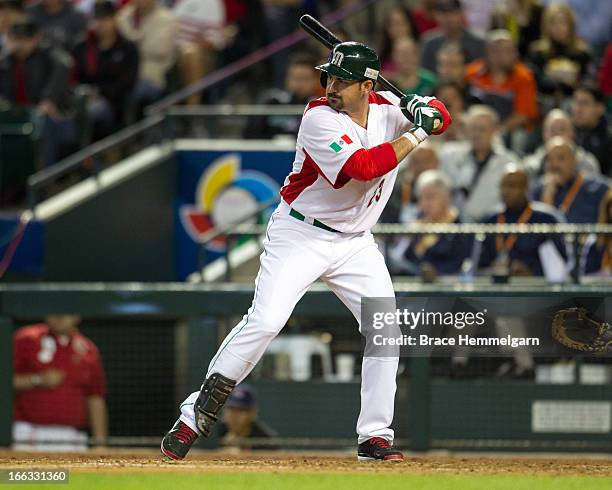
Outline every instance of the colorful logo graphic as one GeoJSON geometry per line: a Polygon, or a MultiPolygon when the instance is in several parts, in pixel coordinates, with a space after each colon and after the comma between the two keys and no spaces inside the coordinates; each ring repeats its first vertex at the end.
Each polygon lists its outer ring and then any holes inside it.
{"type": "MultiPolygon", "coordinates": [[[[246,217],[253,214],[258,207],[278,194],[279,186],[276,181],[264,173],[253,170],[241,170],[241,155],[232,153],[224,155],[213,161],[202,174],[196,187],[195,198],[195,204],[183,205],[180,209],[180,216],[183,227],[194,242],[201,242],[205,234],[215,227],[241,221],[246,217]]],[[[223,252],[225,245],[225,239],[221,238],[207,243],[207,248],[214,251],[223,252]]],[[[244,222],[251,223],[258,222],[255,217],[244,222]]],[[[268,215],[273,210],[269,208],[268,215]]]]}

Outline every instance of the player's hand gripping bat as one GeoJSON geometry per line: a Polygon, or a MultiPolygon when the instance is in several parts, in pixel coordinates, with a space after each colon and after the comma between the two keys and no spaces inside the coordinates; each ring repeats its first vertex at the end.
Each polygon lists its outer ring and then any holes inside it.
{"type": "MultiPolygon", "coordinates": [[[[334,46],[342,42],[336,35],[324,26],[316,19],[307,14],[301,17],[299,21],[300,24],[303,29],[329,49],[333,49],[334,46]]],[[[384,88],[392,92],[401,99],[406,95],[396,86],[384,77],[379,74],[377,80],[378,83],[384,88]]],[[[441,120],[437,119],[434,123],[434,129],[440,128],[442,124],[441,120]]]]}

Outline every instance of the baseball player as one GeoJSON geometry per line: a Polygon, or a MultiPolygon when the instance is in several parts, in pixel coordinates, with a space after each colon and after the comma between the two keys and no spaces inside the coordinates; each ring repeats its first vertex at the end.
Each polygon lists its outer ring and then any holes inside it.
{"type": "MultiPolygon", "coordinates": [[[[162,454],[176,460],[183,459],[198,436],[208,436],[233,388],[249,374],[272,340],[283,328],[297,303],[312,283],[320,279],[340,298],[360,323],[361,297],[394,297],[392,282],[383,258],[370,231],[377,221],[393,189],[400,162],[442,122],[434,133],[442,133],[451,122],[447,110],[439,100],[410,95],[401,99],[388,92],[375,92],[374,87],[380,68],[379,58],[373,50],[361,43],[347,42],[336,45],[327,63],[318,67],[327,96],[310,102],[306,108],[298,134],[293,168],[280,192],[282,199],[269,221],[252,304],[247,313],[228,335],[211,361],[201,391],[192,393],[180,406],[181,416],[160,443],[162,454]]],[[[398,357],[364,357],[362,365],[361,409],[357,424],[359,460],[403,460],[403,454],[392,447],[394,432],[390,427],[393,417],[398,357]]]]}

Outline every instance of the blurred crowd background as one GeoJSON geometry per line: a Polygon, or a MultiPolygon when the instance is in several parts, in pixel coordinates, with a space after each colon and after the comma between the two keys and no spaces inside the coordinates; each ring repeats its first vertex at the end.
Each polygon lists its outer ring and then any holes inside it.
{"type": "MultiPolygon", "coordinates": [[[[384,75],[408,93],[437,96],[448,106],[454,122],[449,131],[416,149],[410,156],[383,216],[385,222],[609,223],[612,212],[609,178],[611,174],[612,50],[612,2],[605,0],[381,0],[332,28],[342,39],[364,41],[379,51],[384,75]]],[[[24,203],[24,176],[52,165],[65,156],[144,117],[147,106],[296,31],[300,14],[322,15],[360,2],[351,0],[145,0],[0,0],[0,153],[2,173],[1,205],[16,208],[24,203]],[[15,128],[30,128],[29,139],[10,138],[15,128]]],[[[185,97],[182,104],[300,104],[324,95],[315,66],[327,58],[327,50],[310,39],[278,53],[208,90],[185,97]]],[[[611,273],[611,239],[593,236],[582,257],[571,257],[559,237],[536,236],[494,237],[480,244],[478,261],[487,266],[505,265],[518,275],[547,275],[561,264],[581,260],[584,273],[611,273]]],[[[461,273],[473,252],[472,241],[461,237],[436,235],[395,241],[390,252],[392,272],[417,275],[461,273]]],[[[253,118],[240,129],[240,137],[262,139],[295,137],[301,117],[272,115],[253,118]]],[[[195,119],[190,122],[191,135],[202,138],[213,137],[195,119]]]]}

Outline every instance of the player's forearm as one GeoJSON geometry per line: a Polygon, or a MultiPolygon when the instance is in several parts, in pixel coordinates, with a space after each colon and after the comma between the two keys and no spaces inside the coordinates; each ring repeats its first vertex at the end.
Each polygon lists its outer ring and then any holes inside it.
{"type": "Polygon", "coordinates": [[[88,398],[87,403],[91,433],[95,443],[102,444],[105,442],[108,435],[108,419],[106,403],[102,397],[96,396],[88,398]]]}
{"type": "Polygon", "coordinates": [[[401,162],[412,150],[418,146],[419,142],[416,140],[409,139],[401,135],[400,137],[390,142],[395,152],[397,163],[401,162]]]}

